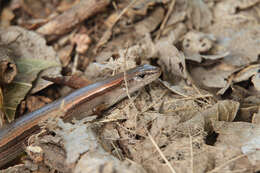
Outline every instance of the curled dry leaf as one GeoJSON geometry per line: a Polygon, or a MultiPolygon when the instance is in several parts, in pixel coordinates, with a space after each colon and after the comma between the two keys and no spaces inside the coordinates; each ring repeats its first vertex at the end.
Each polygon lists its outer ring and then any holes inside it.
{"type": "Polygon", "coordinates": [[[251,105],[245,105],[247,106],[241,105],[241,108],[239,109],[239,113],[237,117],[238,120],[241,121],[249,122],[252,121],[252,123],[254,118],[253,116],[258,110],[258,106],[256,104],[258,103],[251,105]]]}
{"type": "Polygon", "coordinates": [[[186,67],[185,59],[184,55],[180,52],[178,50],[174,45],[173,46],[169,40],[161,39],[156,44],[156,48],[159,53],[160,62],[162,66],[165,75],[169,75],[165,77],[168,77],[175,78],[172,76],[179,77],[186,79],[187,78],[187,74],[186,67]]]}
{"type": "Polygon", "coordinates": [[[92,82],[88,80],[82,75],[80,74],[74,74],[71,76],[66,76],[53,78],[47,77],[49,76],[44,76],[44,79],[54,82],[56,84],[69,86],[71,88],[78,89],[88,85],[92,82]]]}
{"type": "Polygon", "coordinates": [[[247,80],[253,76],[257,74],[260,69],[260,64],[255,64],[257,65],[251,65],[243,69],[236,74],[235,75],[233,79],[234,82],[239,82],[247,80]]]}
{"type": "Polygon", "coordinates": [[[259,74],[255,74],[252,78],[252,82],[254,85],[254,86],[257,91],[260,91],[260,74],[258,73],[259,74]]]}
{"type": "Polygon", "coordinates": [[[45,40],[40,36],[32,31],[28,31],[22,28],[18,27],[10,27],[6,29],[0,28],[0,38],[3,43],[8,46],[14,56],[14,61],[18,69],[18,73],[11,84],[7,85],[4,89],[4,109],[9,121],[10,120],[13,120],[17,106],[25,97],[32,88],[32,84],[34,81],[35,85],[33,91],[36,92],[52,84],[52,82],[46,81],[42,79],[38,78],[39,73],[47,75],[50,74],[53,76],[58,76],[61,69],[59,60],[54,50],[50,47],[46,46],[45,40]]]}
{"type": "Polygon", "coordinates": [[[187,59],[199,62],[203,61],[202,60],[200,54],[206,53],[207,52],[212,48],[215,41],[216,40],[214,36],[210,34],[206,34],[201,32],[190,31],[184,36],[182,44],[183,48],[186,58],[187,59]]]}
{"type": "Polygon", "coordinates": [[[8,84],[12,82],[14,78],[17,74],[17,68],[13,58],[14,58],[11,51],[8,47],[4,46],[0,46],[0,83],[4,84],[8,84]]]}
{"type": "Polygon", "coordinates": [[[240,103],[230,100],[223,100],[225,101],[220,101],[215,104],[210,108],[204,110],[204,111],[197,113],[198,114],[202,115],[205,119],[205,130],[208,132],[212,132],[212,128],[211,123],[214,121],[226,121],[231,122],[236,118],[240,103]]]}

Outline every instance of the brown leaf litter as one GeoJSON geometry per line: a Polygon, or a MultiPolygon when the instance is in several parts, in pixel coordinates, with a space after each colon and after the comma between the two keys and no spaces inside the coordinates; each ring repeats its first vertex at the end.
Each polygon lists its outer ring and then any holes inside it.
{"type": "MultiPolygon", "coordinates": [[[[4,101],[0,105],[1,110],[13,106],[11,110],[17,114],[36,109],[50,102],[59,96],[65,95],[73,90],[92,82],[98,81],[141,64],[152,64],[160,67],[163,73],[160,79],[147,86],[111,108],[98,117],[95,115],[79,120],[68,122],[55,118],[43,123],[41,132],[32,136],[25,144],[27,156],[22,157],[22,164],[11,167],[0,172],[102,172],[179,173],[192,172],[197,173],[212,172],[256,172],[260,170],[259,163],[260,157],[259,152],[260,144],[258,140],[260,116],[260,75],[259,28],[260,0],[224,0],[220,1],[182,0],[94,1],[86,1],[82,0],[37,2],[24,0],[20,2],[12,1],[4,6],[1,12],[0,45],[12,50],[8,60],[13,69],[11,76],[2,75],[6,70],[0,66],[0,79],[9,78],[2,87],[4,101]],[[7,30],[1,27],[11,26],[7,30]],[[13,26],[15,24],[25,27],[13,26]],[[9,87],[13,85],[21,87],[9,87]]],[[[5,58],[0,47],[0,61],[5,58]]],[[[6,119],[2,117],[1,124],[6,119]]]]}

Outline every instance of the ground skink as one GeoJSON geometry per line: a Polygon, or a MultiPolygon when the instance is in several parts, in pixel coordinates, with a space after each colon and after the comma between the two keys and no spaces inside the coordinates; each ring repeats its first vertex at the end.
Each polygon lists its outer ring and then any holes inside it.
{"type": "Polygon", "coordinates": [[[5,126],[0,129],[0,168],[5,164],[10,161],[14,159],[18,156],[23,152],[23,147],[27,138],[35,132],[39,131],[40,127],[37,125],[41,122],[51,117],[56,116],[62,116],[62,118],[67,119],[80,115],[80,117],[90,115],[94,113],[94,108],[96,108],[100,105],[103,105],[101,109],[106,109],[126,97],[127,95],[125,82],[127,82],[127,87],[130,94],[136,91],[155,80],[160,76],[161,72],[159,68],[149,65],[143,65],[129,70],[125,73],[121,73],[102,81],[95,83],[91,84],[87,86],[77,90],[68,95],[49,104],[33,112],[24,115],[17,119],[13,122],[5,126]]]}

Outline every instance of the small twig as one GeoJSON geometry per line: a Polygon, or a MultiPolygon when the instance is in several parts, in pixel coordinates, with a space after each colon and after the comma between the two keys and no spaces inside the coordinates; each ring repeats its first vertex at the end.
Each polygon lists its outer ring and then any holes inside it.
{"type": "Polygon", "coordinates": [[[120,160],[122,161],[123,159],[119,151],[118,150],[118,149],[115,145],[113,141],[110,142],[110,143],[116,152],[117,156],[119,159],[120,160]]]}
{"type": "Polygon", "coordinates": [[[167,92],[167,91],[168,90],[164,91],[158,99],[155,100],[157,101],[155,101],[143,110],[139,113],[142,114],[147,111],[154,106],[158,104],[161,104],[161,102],[159,102],[165,95],[167,92]]]}
{"type": "MultiPolygon", "coordinates": [[[[134,135],[136,135],[136,132],[135,132],[131,130],[126,128],[117,122],[116,125],[117,125],[124,130],[134,135]]],[[[140,136],[145,138],[147,136],[145,136],[141,134],[137,134],[140,136]]]]}
{"type": "Polygon", "coordinates": [[[126,59],[128,51],[128,47],[127,47],[125,52],[123,56],[125,57],[123,57],[124,59],[124,64],[123,69],[124,79],[126,90],[127,95],[129,99],[131,102],[132,104],[133,101],[130,95],[128,87],[127,76],[126,70],[127,68],[127,62],[126,64],[127,60],[127,57],[126,59]]]}
{"type": "Polygon", "coordinates": [[[160,79],[157,80],[165,87],[172,92],[184,97],[189,97],[183,93],[180,92],[171,87],[169,83],[160,79]]]}
{"type": "Polygon", "coordinates": [[[96,51],[105,44],[110,38],[112,34],[112,31],[114,26],[119,20],[127,11],[130,7],[132,7],[137,0],[133,0],[128,6],[121,11],[121,12],[109,27],[103,34],[101,38],[98,42],[94,50],[94,52],[98,52],[96,51]]]}
{"type": "MultiPolygon", "coordinates": [[[[124,76],[124,80],[126,88],[126,92],[128,97],[130,101],[130,105],[131,103],[134,109],[135,107],[135,110],[138,112],[138,110],[135,105],[133,100],[130,95],[128,87],[127,76],[126,72],[127,66],[127,60],[128,46],[127,48],[124,55],[124,65],[123,70],[124,76]]],[[[135,131],[137,128],[137,115],[140,113],[135,114],[135,131]]]]}
{"type": "Polygon", "coordinates": [[[127,10],[133,6],[137,0],[133,0],[126,8],[124,8],[114,21],[110,28],[111,30],[113,27],[118,21],[127,11],[127,10]]]}
{"type": "Polygon", "coordinates": [[[79,56],[79,55],[77,52],[74,58],[72,69],[72,75],[76,73],[78,64],[79,56]]]}
{"type": "Polygon", "coordinates": [[[213,97],[212,96],[211,94],[207,94],[205,95],[201,95],[188,97],[180,99],[176,99],[165,103],[171,103],[179,101],[191,100],[195,100],[201,98],[213,97]]]}
{"type": "Polygon", "coordinates": [[[190,144],[190,148],[191,162],[191,172],[193,173],[194,167],[193,168],[194,163],[193,160],[194,162],[193,149],[193,144],[192,146],[193,140],[191,135],[191,131],[190,130],[192,129],[189,128],[189,134],[190,144]]]}
{"type": "Polygon", "coordinates": [[[158,40],[160,38],[162,30],[164,29],[170,15],[173,10],[173,9],[175,5],[176,0],[172,0],[172,1],[169,7],[169,10],[168,10],[166,15],[161,25],[160,26],[159,32],[158,33],[155,39],[156,40],[158,40]]]}
{"type": "Polygon", "coordinates": [[[171,171],[172,173],[176,173],[176,172],[165,156],[159,147],[156,143],[153,138],[147,130],[147,132],[148,136],[152,143],[155,147],[157,151],[158,151],[160,155],[163,159],[171,171]]]}

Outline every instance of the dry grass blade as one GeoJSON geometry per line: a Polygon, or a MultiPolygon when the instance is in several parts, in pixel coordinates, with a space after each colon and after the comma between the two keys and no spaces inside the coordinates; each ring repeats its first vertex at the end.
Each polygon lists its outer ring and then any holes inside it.
{"type": "Polygon", "coordinates": [[[172,173],[176,173],[176,172],[165,156],[162,151],[161,151],[159,147],[156,143],[153,138],[147,130],[147,132],[148,136],[152,143],[155,147],[157,151],[158,151],[160,155],[163,159],[171,171],[172,173]]]}
{"type": "Polygon", "coordinates": [[[168,21],[170,15],[174,7],[176,0],[172,0],[171,5],[170,3],[169,9],[161,25],[158,33],[155,39],[156,40],[158,40],[160,37],[161,33],[165,26],[167,21],[168,21]]]}

